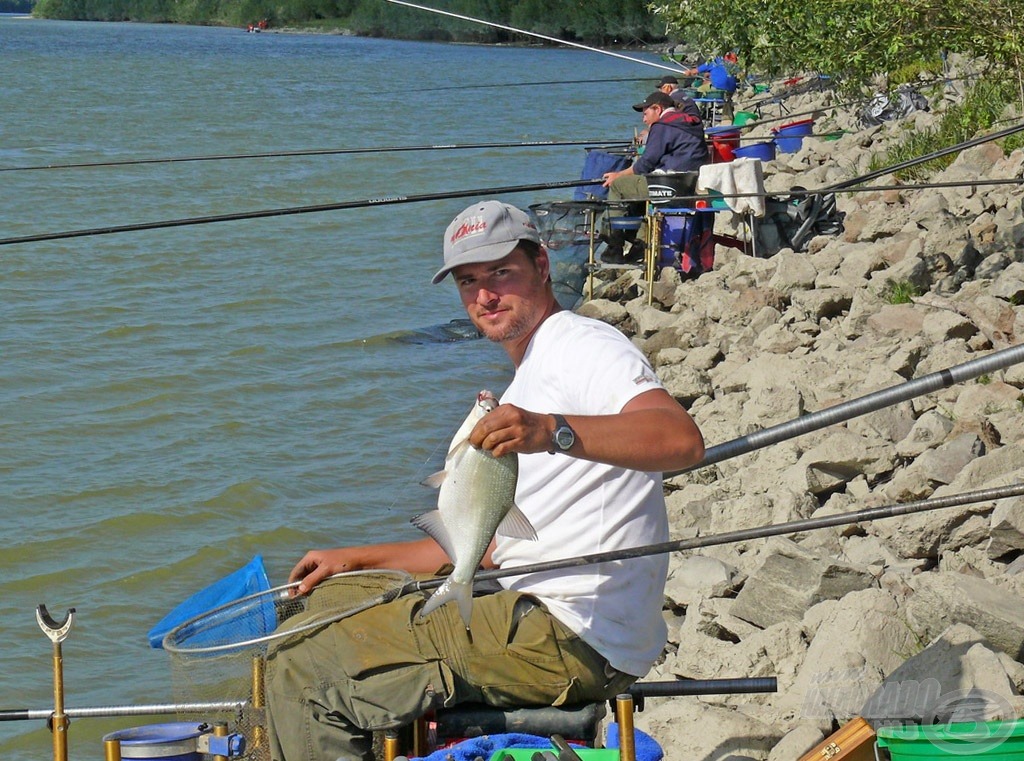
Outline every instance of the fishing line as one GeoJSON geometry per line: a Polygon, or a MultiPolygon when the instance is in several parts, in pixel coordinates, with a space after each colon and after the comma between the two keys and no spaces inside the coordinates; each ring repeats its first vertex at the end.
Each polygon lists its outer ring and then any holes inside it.
{"type": "Polygon", "coordinates": [[[417,92],[432,92],[439,91],[498,88],[574,84],[581,84],[617,82],[649,81],[650,77],[626,77],[622,78],[603,78],[572,80],[565,80],[509,83],[500,84],[443,86],[427,88],[417,88],[417,92]]]}
{"type": "Polygon", "coordinates": [[[585,45],[489,21],[416,4],[402,0],[385,0],[390,3],[433,13],[509,31],[545,40],[559,45],[563,45],[598,53],[680,74],[685,72],[677,66],[670,66],[585,45]]]}
{"type": "Polygon", "coordinates": [[[629,140],[549,140],[460,144],[436,144],[430,145],[332,149],[309,149],[241,154],[222,154],[142,159],[132,159],[9,167],[0,167],[0,172],[33,171],[59,169],[124,166],[150,164],[194,162],[265,158],[314,156],[325,155],[364,154],[419,151],[501,148],[526,148],[583,145],[616,145],[629,144],[629,140]]]}

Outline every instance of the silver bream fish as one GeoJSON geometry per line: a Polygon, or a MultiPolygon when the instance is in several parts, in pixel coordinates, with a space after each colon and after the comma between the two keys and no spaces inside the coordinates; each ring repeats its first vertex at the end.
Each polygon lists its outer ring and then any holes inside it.
{"type": "Polygon", "coordinates": [[[495,533],[507,536],[535,540],[536,532],[526,517],[514,503],[518,469],[517,455],[512,453],[496,458],[487,451],[472,446],[467,439],[478,420],[499,405],[495,395],[487,390],[480,392],[473,407],[451,442],[445,461],[445,469],[428,477],[422,483],[439,489],[438,510],[416,516],[411,522],[440,544],[454,564],[454,570],[439,589],[430,597],[419,615],[424,616],[451,600],[457,600],[460,613],[468,630],[471,618],[473,577],[495,533]]]}

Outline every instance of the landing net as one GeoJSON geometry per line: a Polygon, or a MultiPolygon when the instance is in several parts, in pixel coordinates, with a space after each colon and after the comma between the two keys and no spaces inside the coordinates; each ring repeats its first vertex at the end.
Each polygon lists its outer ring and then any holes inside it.
{"type": "Polygon", "coordinates": [[[263,664],[269,645],[289,637],[307,635],[323,627],[359,612],[394,600],[414,586],[412,577],[401,571],[381,570],[338,574],[323,582],[310,596],[292,597],[298,582],[255,593],[207,611],[175,627],[164,637],[163,648],[170,654],[172,690],[177,703],[244,702],[244,707],[228,719],[229,731],[245,735],[247,749],[242,758],[260,761],[269,760],[263,692],[263,664]]]}

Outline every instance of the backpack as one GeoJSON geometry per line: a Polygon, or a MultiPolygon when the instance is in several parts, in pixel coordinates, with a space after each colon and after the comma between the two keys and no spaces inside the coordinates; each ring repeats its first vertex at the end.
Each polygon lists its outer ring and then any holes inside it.
{"type": "MultiPolygon", "coordinates": [[[[843,214],[837,210],[835,193],[821,194],[780,196],[767,196],[766,201],[765,217],[756,223],[758,256],[772,256],[784,247],[799,252],[806,250],[806,245],[815,235],[835,235],[843,231],[843,214]]],[[[805,190],[795,186],[792,190],[805,190]]]]}

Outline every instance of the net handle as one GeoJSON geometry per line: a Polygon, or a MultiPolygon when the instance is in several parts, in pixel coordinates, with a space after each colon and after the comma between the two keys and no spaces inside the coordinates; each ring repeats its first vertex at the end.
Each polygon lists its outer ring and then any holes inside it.
{"type": "Polygon", "coordinates": [[[162,643],[164,649],[172,654],[191,655],[222,653],[243,649],[333,623],[365,610],[390,601],[416,590],[416,583],[407,572],[390,570],[360,570],[332,574],[327,580],[364,575],[378,575],[390,573],[402,580],[402,585],[384,592],[359,605],[286,631],[275,630],[269,634],[239,642],[197,647],[181,647],[175,643],[175,637],[182,631],[232,608],[242,606],[256,599],[268,597],[272,600],[287,599],[294,596],[289,593],[299,586],[301,581],[293,582],[250,594],[210,609],[181,623],[166,634],[162,643]]]}

